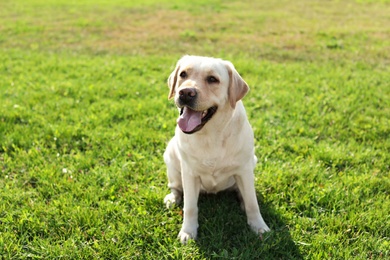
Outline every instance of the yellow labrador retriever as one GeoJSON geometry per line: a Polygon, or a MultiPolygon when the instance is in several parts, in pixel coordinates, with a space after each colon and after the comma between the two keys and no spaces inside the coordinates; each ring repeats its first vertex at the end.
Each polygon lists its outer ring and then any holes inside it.
{"type": "Polygon", "coordinates": [[[262,233],[269,230],[260,213],[254,185],[254,176],[253,172],[257,159],[254,153],[254,135],[246,115],[245,109],[241,100],[249,90],[248,85],[241,77],[230,62],[214,58],[194,56],[185,56],[179,60],[175,69],[167,80],[170,88],[169,99],[173,98],[180,114],[174,136],[169,143],[164,154],[164,160],[167,166],[168,186],[172,192],[163,199],[168,208],[181,202],[182,196],[184,197],[184,216],[182,228],[178,236],[181,242],[185,243],[190,239],[195,239],[197,235],[198,221],[198,196],[201,191],[215,193],[227,189],[237,189],[246,212],[248,223],[253,231],[257,233],[262,233]]]}

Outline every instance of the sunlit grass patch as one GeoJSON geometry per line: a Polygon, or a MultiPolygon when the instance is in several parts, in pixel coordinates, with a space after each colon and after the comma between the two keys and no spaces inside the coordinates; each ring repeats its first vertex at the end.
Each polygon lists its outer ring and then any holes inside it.
{"type": "Polygon", "coordinates": [[[389,53],[389,4],[385,1],[199,1],[192,3],[181,1],[106,1],[18,0],[0,3],[0,255],[7,259],[42,258],[161,259],[203,259],[214,258],[269,259],[366,258],[385,259],[389,257],[390,124],[389,53]],[[256,188],[262,214],[273,231],[260,239],[250,231],[234,194],[226,193],[200,197],[199,240],[183,247],[176,239],[182,220],[182,207],[166,210],[161,200],[168,191],[162,154],[174,130],[178,110],[167,98],[166,80],[178,58],[185,54],[197,54],[215,56],[231,60],[252,89],[243,100],[256,137],[256,154],[259,160],[256,170],[256,188]]]}

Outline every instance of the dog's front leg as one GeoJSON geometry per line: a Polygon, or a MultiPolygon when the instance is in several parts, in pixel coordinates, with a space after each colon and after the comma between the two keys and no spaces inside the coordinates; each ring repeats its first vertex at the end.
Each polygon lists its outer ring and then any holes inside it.
{"type": "Polygon", "coordinates": [[[237,175],[235,177],[236,182],[244,202],[248,223],[253,231],[258,234],[270,231],[269,227],[267,226],[262,217],[259,208],[257,200],[256,193],[254,185],[254,177],[252,172],[248,172],[245,176],[237,175]]]}
{"type": "Polygon", "coordinates": [[[190,169],[183,169],[182,173],[183,189],[184,204],[183,208],[184,214],[182,227],[178,237],[183,244],[187,243],[188,239],[196,239],[197,234],[198,222],[198,206],[197,206],[200,189],[200,181],[199,177],[195,177],[190,173],[190,169]]]}

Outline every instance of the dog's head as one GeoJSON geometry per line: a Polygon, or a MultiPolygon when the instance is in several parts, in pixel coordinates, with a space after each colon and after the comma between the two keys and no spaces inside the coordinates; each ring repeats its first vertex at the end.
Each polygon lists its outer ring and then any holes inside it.
{"type": "Polygon", "coordinates": [[[175,105],[179,108],[180,114],[178,121],[178,125],[183,132],[189,134],[199,131],[220,109],[226,109],[226,105],[233,109],[236,107],[236,102],[245,96],[249,89],[247,83],[243,80],[234,67],[232,63],[219,59],[195,56],[185,56],[178,61],[175,69],[168,78],[168,83],[170,90],[168,98],[175,98],[175,105]]]}

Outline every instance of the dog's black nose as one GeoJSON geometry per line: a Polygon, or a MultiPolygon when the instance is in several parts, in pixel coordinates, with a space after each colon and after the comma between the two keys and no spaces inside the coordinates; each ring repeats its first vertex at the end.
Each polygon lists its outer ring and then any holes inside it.
{"type": "Polygon", "coordinates": [[[180,100],[186,103],[187,102],[193,101],[196,97],[197,96],[197,92],[195,88],[187,88],[179,91],[179,96],[180,100]]]}

